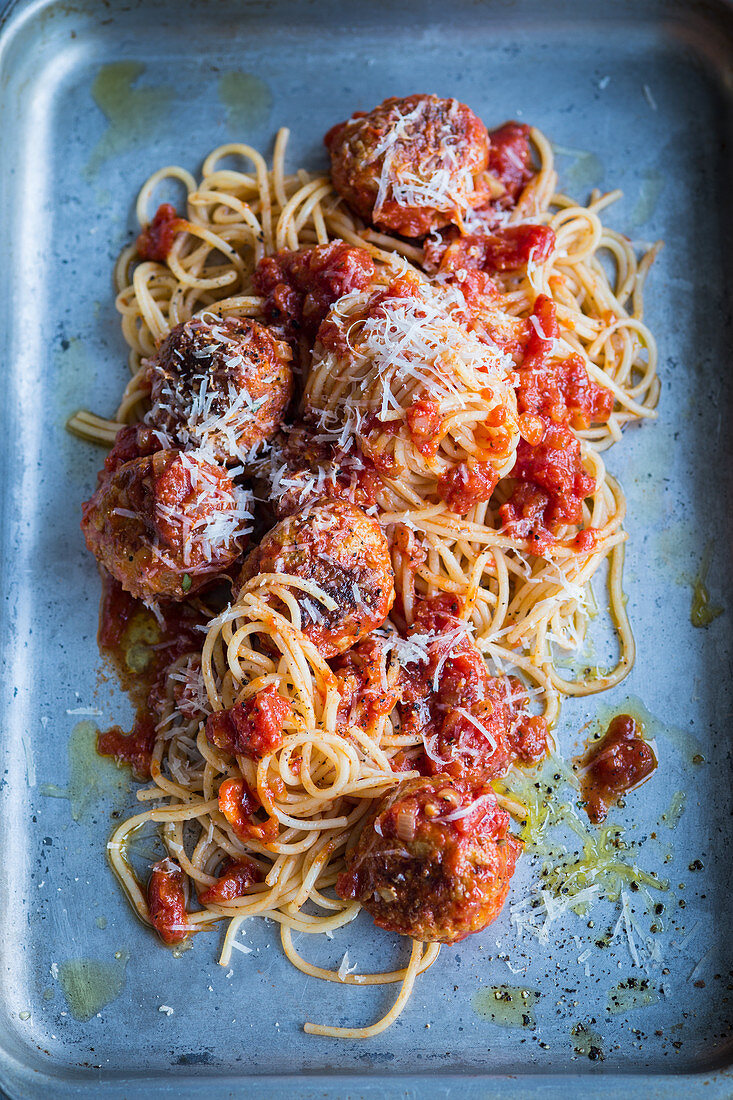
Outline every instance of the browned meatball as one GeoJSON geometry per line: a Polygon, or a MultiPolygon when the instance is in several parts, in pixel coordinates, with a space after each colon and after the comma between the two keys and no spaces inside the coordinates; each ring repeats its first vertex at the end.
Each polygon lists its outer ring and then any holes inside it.
{"type": "Polygon", "coordinates": [[[235,487],[224,469],[206,462],[191,454],[164,449],[154,454],[132,459],[101,478],[99,488],[83,506],[82,528],[88,548],[130,594],[147,602],[163,597],[180,600],[200,588],[213,575],[221,574],[240,554],[250,518],[249,497],[235,487]]]}
{"type": "Polygon", "coordinates": [[[414,95],[404,98],[390,98],[367,114],[361,112],[330,130],[324,139],[331,157],[331,177],[336,190],[360,217],[380,228],[415,238],[452,223],[461,224],[467,211],[485,203],[491,195],[482,174],[488,166],[490,142],[485,126],[469,108],[454,99],[441,99],[434,95],[414,95]]]}
{"type": "Polygon", "coordinates": [[[240,586],[259,573],[285,573],[312,582],[333,602],[327,606],[312,594],[295,590],[299,603],[303,631],[327,658],[347,650],[385,620],[394,600],[394,577],[387,540],[377,521],[368,516],[359,508],[345,501],[327,501],[314,505],[284,519],[268,534],[246,560],[239,578],[240,586]]]}
{"type": "Polygon", "coordinates": [[[454,943],[486,927],[500,913],[522,844],[508,832],[509,816],[499,808],[490,786],[477,789],[440,775],[403,781],[384,796],[368,820],[356,845],[346,857],[347,870],[338,876],[336,890],[341,898],[358,900],[380,927],[426,942],[454,943]]]}
{"type": "Polygon", "coordinates": [[[167,433],[181,446],[202,448],[210,460],[231,463],[245,461],[253,450],[273,437],[279,427],[292,393],[291,349],[263,325],[246,318],[219,318],[210,313],[205,319],[195,318],[173,328],[147,366],[147,377],[151,390],[152,407],[146,419],[149,424],[167,433]]]}

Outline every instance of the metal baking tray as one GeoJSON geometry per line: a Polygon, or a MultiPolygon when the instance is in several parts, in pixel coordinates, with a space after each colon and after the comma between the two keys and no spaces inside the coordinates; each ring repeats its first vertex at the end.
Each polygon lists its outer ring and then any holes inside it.
{"type": "MultiPolygon", "coordinates": [[[[453,3],[200,0],[18,0],[6,7],[0,30],[0,332],[3,346],[0,444],[3,466],[0,800],[0,1080],[10,1098],[217,1096],[619,1096],[731,1096],[731,872],[732,464],[727,418],[733,388],[730,288],[731,8],[728,4],[643,0],[457,0],[453,3]],[[664,903],[663,961],[652,973],[652,997],[627,997],[622,1012],[607,1011],[612,990],[637,975],[624,937],[591,960],[589,977],[578,959],[593,939],[586,920],[569,914],[544,944],[517,936],[507,910],[487,932],[443,953],[394,1027],[365,1044],[304,1036],[302,1021],[367,1023],[389,1003],[394,990],[338,988],[295,972],[281,954],[275,926],[253,923],[229,973],[216,966],[217,935],[202,936],[177,960],[163,950],[130,913],[102,856],[112,817],[134,805],[125,772],[91,757],[93,726],[127,718],[128,705],[100,666],[95,641],[99,584],[79,531],[79,502],[89,494],[102,454],[64,433],[65,418],[80,405],[111,413],[127,374],[110,281],[112,262],[133,231],[133,201],[141,182],[159,165],[179,162],[195,172],[210,147],[237,138],[268,149],[277,126],[291,127],[290,164],[323,165],[322,135],[331,124],[388,96],[418,91],[454,95],[472,105],[491,126],[513,116],[539,125],[556,144],[564,188],[582,199],[594,185],[625,191],[608,220],[638,240],[666,239],[645,296],[648,319],[661,344],[660,421],[629,432],[607,458],[629,499],[626,589],[640,655],[632,675],[609,696],[568,702],[559,735],[566,754],[579,745],[581,725],[596,714],[643,704],[651,716],[662,766],[616,815],[644,865],[670,880],[664,903]],[[499,1027],[479,1011],[492,987],[508,985],[538,992],[531,1028],[499,1027]],[[705,630],[690,625],[691,585],[706,558],[711,599],[726,610],[705,630]],[[589,1034],[603,1057],[588,1058],[589,1034]]],[[[401,947],[365,920],[320,945],[297,941],[311,957],[337,964],[347,946],[360,968],[398,961],[401,947]]],[[[519,898],[538,870],[525,858],[514,881],[519,898]]]]}

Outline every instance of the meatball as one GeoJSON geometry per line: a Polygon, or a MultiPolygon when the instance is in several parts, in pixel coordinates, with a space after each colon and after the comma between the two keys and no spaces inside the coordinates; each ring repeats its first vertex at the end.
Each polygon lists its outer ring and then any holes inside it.
{"type": "Polygon", "coordinates": [[[292,395],[293,383],[290,348],[266,327],[246,318],[219,318],[209,313],[205,318],[195,318],[173,328],[147,365],[147,378],[151,392],[152,407],[146,419],[150,425],[166,433],[183,447],[203,448],[207,458],[227,464],[245,461],[253,450],[274,437],[292,395]]]}
{"type": "Polygon", "coordinates": [[[424,741],[427,773],[442,773],[474,783],[485,782],[506,774],[514,762],[531,763],[544,755],[547,749],[547,726],[543,718],[526,714],[522,701],[525,690],[517,677],[490,676],[483,657],[468,633],[465,622],[456,617],[455,597],[444,595],[419,602],[407,641],[414,639],[417,659],[404,661],[401,676],[401,719],[403,732],[420,735],[424,741]]]}
{"type": "Polygon", "coordinates": [[[490,196],[482,175],[488,166],[490,143],[486,128],[479,118],[466,106],[453,99],[441,99],[434,95],[414,95],[404,98],[389,98],[369,113],[356,113],[350,120],[331,129],[324,139],[331,158],[331,177],[336,190],[356,213],[382,230],[390,230],[409,237],[419,237],[451,223],[461,224],[467,211],[485,203],[490,196]]]}
{"type": "Polygon", "coordinates": [[[135,597],[148,602],[163,597],[180,600],[201,588],[212,575],[221,574],[240,554],[250,518],[249,495],[234,486],[225,470],[188,453],[161,449],[154,454],[132,459],[104,476],[93,497],[83,505],[82,527],[88,548],[115,579],[135,597]]]}
{"type": "Polygon", "coordinates": [[[341,898],[358,900],[379,927],[427,942],[454,943],[486,927],[500,913],[522,844],[508,832],[509,816],[499,808],[494,794],[489,787],[476,790],[440,774],[431,778],[417,778],[403,781],[385,795],[367,821],[355,847],[346,856],[346,871],[337,876],[336,891],[341,898]]]}
{"type": "Polygon", "coordinates": [[[375,266],[369,253],[363,248],[353,247],[340,240],[333,240],[327,244],[296,251],[283,250],[261,259],[254,273],[253,282],[256,292],[265,297],[265,314],[271,322],[283,325],[289,337],[294,338],[303,333],[312,343],[332,304],[345,294],[366,288],[375,277],[375,266]]]}
{"type": "Polygon", "coordinates": [[[293,594],[298,598],[303,631],[327,658],[343,653],[385,620],[394,601],[394,577],[387,540],[377,521],[368,516],[359,508],[345,501],[328,501],[314,505],[284,519],[269,533],[245,561],[239,580],[240,587],[259,573],[285,573],[311,582],[323,591],[329,602],[328,607],[313,595],[296,589],[293,594]]]}

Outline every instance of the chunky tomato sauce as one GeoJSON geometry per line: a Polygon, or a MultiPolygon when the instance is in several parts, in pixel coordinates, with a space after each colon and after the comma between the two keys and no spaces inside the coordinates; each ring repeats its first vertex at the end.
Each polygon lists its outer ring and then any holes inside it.
{"type": "Polygon", "coordinates": [[[244,841],[252,839],[260,841],[266,845],[274,840],[278,833],[278,823],[275,818],[269,817],[262,821],[252,817],[261,806],[260,798],[249,787],[244,779],[231,778],[224,781],[220,786],[218,794],[219,809],[226,818],[236,835],[244,841]]]}
{"type": "Polygon", "coordinates": [[[532,177],[530,142],[530,126],[513,121],[508,121],[500,127],[489,132],[490,144],[488,170],[505,187],[505,195],[494,204],[506,208],[515,205],[523,189],[532,177]]]}
{"type": "Polygon", "coordinates": [[[497,228],[491,233],[477,233],[461,236],[451,234],[446,236],[447,246],[430,242],[425,247],[425,259],[431,266],[437,262],[439,272],[465,272],[472,269],[487,274],[516,270],[531,262],[540,263],[549,257],[556,245],[555,233],[551,228],[539,225],[523,224],[516,226],[497,228]]]}
{"type": "Polygon", "coordinates": [[[425,768],[428,774],[444,774],[476,783],[504,775],[515,762],[529,763],[539,759],[547,752],[547,728],[544,719],[524,713],[522,684],[517,678],[490,677],[483,657],[468,635],[454,608],[458,605],[451,597],[443,595],[419,602],[409,637],[430,635],[435,639],[428,644],[426,661],[406,662],[402,670],[400,711],[403,731],[421,734],[426,752],[425,768]]]}
{"type": "Polygon", "coordinates": [[[338,724],[340,731],[345,734],[350,727],[356,726],[368,732],[380,719],[391,712],[397,700],[397,691],[386,686],[383,674],[384,661],[383,644],[380,638],[368,637],[349,650],[328,662],[338,681],[338,688],[341,698],[338,710],[338,724]]]}
{"type": "Polygon", "coordinates": [[[245,856],[235,860],[230,858],[226,862],[218,881],[199,893],[199,900],[202,905],[209,905],[222,904],[244,896],[248,887],[262,880],[264,876],[255,862],[245,856]]]}
{"type": "Polygon", "coordinates": [[[291,703],[279,694],[275,685],[270,684],[251,697],[235,704],[231,708],[213,713],[206,720],[206,736],[211,743],[221,750],[238,755],[244,755],[256,760],[278,749],[283,744],[283,723],[291,711],[291,703]]]}
{"type": "Polygon", "coordinates": [[[316,335],[332,304],[345,294],[368,286],[375,274],[374,264],[367,250],[352,247],[341,241],[333,241],[328,244],[299,251],[282,250],[273,256],[265,257],[258,264],[253,281],[256,292],[265,297],[265,314],[270,321],[284,326],[289,336],[296,337],[302,333],[312,340],[316,335]]]}
{"type": "Polygon", "coordinates": [[[609,809],[622,795],[638,786],[651,776],[657,766],[657,760],[651,745],[642,738],[642,733],[633,717],[627,714],[614,716],[602,738],[590,746],[586,754],[577,761],[575,765],[581,776],[581,785],[586,811],[591,822],[598,824],[606,818],[609,809]]]}
{"type": "Polygon", "coordinates": [[[139,257],[143,260],[163,262],[167,259],[174,242],[176,234],[187,227],[187,221],[179,217],[174,207],[167,202],[159,206],[151,222],[142,230],[137,239],[136,246],[139,257]]]}
{"type": "Polygon", "coordinates": [[[420,453],[427,457],[432,457],[436,455],[445,432],[444,420],[440,412],[439,403],[432,398],[417,399],[406,411],[406,420],[411,439],[420,453]]]}
{"type": "Polygon", "coordinates": [[[439,477],[437,490],[439,496],[453,512],[462,515],[469,511],[475,504],[489,500],[498,482],[499,478],[495,468],[491,463],[478,461],[472,458],[465,462],[460,462],[453,465],[439,477]]]}
{"type": "MultiPolygon", "coordinates": [[[[500,511],[505,530],[516,537],[529,540],[539,553],[553,542],[558,527],[581,523],[583,500],[594,491],[594,478],[583,469],[580,442],[570,428],[583,429],[594,423],[606,423],[613,409],[613,393],[590,379],[580,355],[573,355],[562,361],[551,360],[554,343],[559,334],[555,306],[550,298],[540,295],[537,300],[532,316],[523,360],[517,372],[518,382],[516,388],[521,437],[511,475],[517,484],[510,498],[500,511]]],[[[579,534],[576,549],[591,549],[594,537],[587,531],[579,534]]]]}
{"type": "Polygon", "coordinates": [[[161,939],[168,945],[180,944],[192,930],[188,923],[183,873],[179,865],[173,859],[167,858],[153,865],[147,888],[148,913],[152,924],[161,939]]]}

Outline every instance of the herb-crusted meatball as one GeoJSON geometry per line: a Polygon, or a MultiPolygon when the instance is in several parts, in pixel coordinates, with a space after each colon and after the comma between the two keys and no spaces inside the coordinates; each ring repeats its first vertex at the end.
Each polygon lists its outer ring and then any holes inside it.
{"type": "Polygon", "coordinates": [[[153,454],[133,459],[102,475],[97,491],[83,507],[82,527],[88,548],[130,594],[147,602],[162,597],[180,600],[198,589],[211,577],[221,573],[239,556],[250,519],[249,497],[235,487],[224,469],[203,461],[192,454],[162,449],[153,454]]]}
{"type": "Polygon", "coordinates": [[[300,606],[302,629],[326,658],[347,650],[386,619],[394,599],[394,577],[387,540],[378,523],[357,507],[345,501],[327,501],[307,508],[282,520],[249,555],[240,574],[240,586],[258,574],[285,573],[311,582],[321,590],[327,599],[327,603],[308,592],[294,590],[300,606]]]}
{"type": "Polygon", "coordinates": [[[346,857],[346,871],[338,876],[336,891],[343,899],[357,899],[380,927],[426,942],[456,943],[470,934],[482,930],[500,913],[522,844],[508,832],[509,816],[499,808],[490,787],[475,789],[440,775],[403,781],[384,796],[368,820],[356,845],[346,857]]]}
{"type": "Polygon", "coordinates": [[[490,141],[484,123],[466,106],[454,99],[442,99],[434,95],[414,95],[404,98],[389,98],[369,113],[358,112],[351,119],[332,128],[324,139],[331,157],[331,173],[334,187],[357,214],[375,226],[411,237],[418,237],[452,223],[461,224],[467,211],[487,202],[490,196],[483,174],[488,166],[490,141]]]}
{"type": "Polygon", "coordinates": [[[244,461],[255,448],[272,438],[278,429],[292,394],[293,383],[290,347],[265,326],[246,318],[220,318],[208,313],[204,318],[195,318],[173,328],[147,366],[147,377],[151,390],[152,407],[147,418],[149,424],[165,432],[183,447],[203,448],[212,459],[226,464],[244,461]]]}

